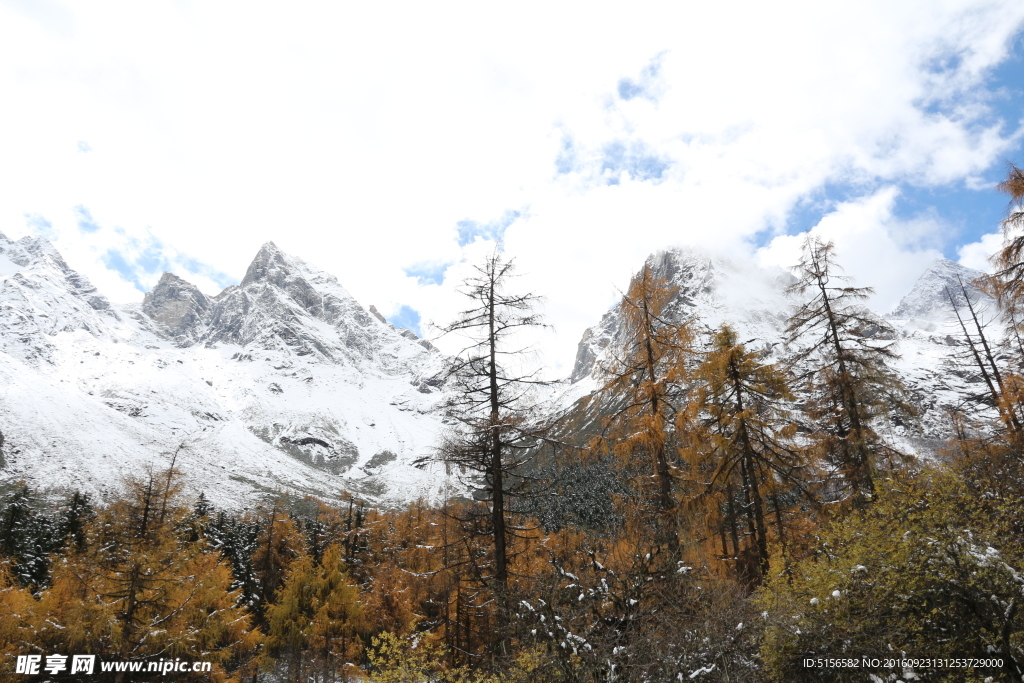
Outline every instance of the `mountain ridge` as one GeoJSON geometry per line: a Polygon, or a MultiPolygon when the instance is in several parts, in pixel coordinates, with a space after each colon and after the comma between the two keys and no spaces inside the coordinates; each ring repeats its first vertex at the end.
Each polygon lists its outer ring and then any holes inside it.
{"type": "MultiPolygon", "coordinates": [[[[444,358],[429,342],[390,324],[373,308],[363,308],[334,277],[268,243],[261,246],[240,282],[211,297],[180,276],[165,272],[140,303],[115,306],[63,261],[58,251],[42,238],[9,239],[0,233],[0,423],[5,439],[0,479],[107,493],[118,476],[165,465],[176,450],[189,488],[205,491],[216,504],[238,508],[278,490],[332,500],[351,492],[383,506],[438,495],[445,482],[443,467],[432,459],[440,433],[446,428],[444,358]]],[[[977,392],[980,380],[958,361],[961,334],[951,310],[942,309],[942,289],[957,277],[977,276],[958,264],[940,261],[929,267],[889,317],[874,314],[879,342],[895,341],[902,356],[895,363],[922,412],[920,427],[896,429],[891,436],[910,451],[933,452],[948,429],[946,412],[977,392]]],[[[783,329],[795,303],[785,292],[794,277],[781,269],[760,268],[734,257],[691,248],[673,248],[653,253],[646,263],[677,290],[666,316],[678,321],[693,318],[702,332],[729,323],[771,363],[787,356],[783,329]]],[[[601,386],[600,370],[623,340],[620,310],[614,306],[581,337],[571,377],[551,390],[551,410],[565,411],[601,386]]],[[[983,307],[980,290],[968,289],[983,307]]]]}
{"type": "Polygon", "coordinates": [[[261,247],[242,282],[210,298],[179,276],[165,273],[141,303],[113,307],[44,240],[28,237],[15,242],[0,234],[0,256],[4,269],[0,286],[0,377],[0,419],[6,439],[2,479],[24,479],[40,486],[67,486],[103,495],[119,475],[161,466],[184,443],[178,462],[186,472],[186,485],[229,507],[238,507],[278,489],[333,500],[350,491],[381,504],[434,494],[442,479],[436,467],[416,468],[428,459],[444,418],[439,411],[444,360],[434,347],[370,315],[333,277],[268,244],[261,247]]]}
{"type": "MultiPolygon", "coordinates": [[[[938,259],[922,274],[891,315],[885,316],[863,309],[875,324],[862,332],[882,344],[891,344],[899,356],[893,364],[921,412],[917,426],[893,425],[889,435],[903,450],[933,456],[950,433],[949,412],[957,409],[982,414],[989,409],[968,398],[978,394],[984,379],[962,358],[963,334],[951,306],[944,298],[944,288],[961,276],[974,304],[986,314],[984,322],[993,325],[992,335],[998,334],[999,322],[992,313],[995,302],[970,282],[983,274],[945,259],[938,259]]],[[[781,269],[762,268],[701,249],[682,247],[655,252],[646,261],[654,276],[665,279],[677,292],[663,314],[672,322],[694,321],[699,331],[708,332],[728,323],[749,348],[761,351],[766,362],[781,362],[793,349],[786,343],[786,321],[799,302],[786,294],[795,277],[781,269]]],[[[557,402],[563,411],[572,411],[574,404],[598,389],[603,383],[600,368],[609,364],[623,341],[620,302],[604,314],[599,323],[582,334],[569,386],[557,402]]],[[[588,405],[591,422],[601,407],[588,405]]],[[[962,294],[953,297],[959,307],[965,304],[962,294]]]]}

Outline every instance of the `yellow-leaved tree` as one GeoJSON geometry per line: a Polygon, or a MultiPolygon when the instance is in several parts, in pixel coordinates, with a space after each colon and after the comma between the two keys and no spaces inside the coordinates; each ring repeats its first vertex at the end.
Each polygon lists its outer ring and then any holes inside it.
{"type": "Polygon", "coordinates": [[[676,500],[674,480],[676,467],[674,450],[670,442],[670,429],[678,409],[680,384],[684,377],[686,363],[692,352],[692,334],[688,323],[672,320],[666,315],[677,291],[666,278],[658,277],[650,264],[646,264],[633,279],[619,306],[622,318],[621,342],[617,354],[602,369],[607,377],[602,390],[615,401],[616,407],[609,419],[603,442],[617,457],[621,465],[636,472],[642,501],[656,510],[661,519],[662,528],[657,536],[675,547],[678,541],[674,518],[676,500]]]}
{"type": "Polygon", "coordinates": [[[682,453],[688,462],[687,479],[689,492],[686,518],[702,526],[693,536],[710,539],[719,537],[722,558],[732,565],[738,579],[749,587],[760,583],[769,570],[769,539],[775,540],[786,555],[788,511],[802,501],[815,503],[810,490],[812,474],[805,451],[795,443],[796,427],[790,411],[792,396],[785,373],[774,365],[762,363],[758,355],[737,342],[735,330],[725,325],[715,335],[710,349],[693,375],[694,396],[686,411],[680,414],[679,429],[686,443],[682,453]]]}
{"type": "Polygon", "coordinates": [[[0,619],[0,681],[12,680],[7,676],[16,670],[16,656],[30,654],[44,654],[39,649],[37,628],[40,621],[37,614],[37,605],[29,590],[20,586],[13,578],[7,562],[0,562],[0,614],[4,615],[0,619]]]}
{"type": "Polygon", "coordinates": [[[324,551],[321,564],[316,564],[311,556],[305,554],[295,561],[274,603],[267,610],[269,633],[267,643],[270,654],[284,664],[287,681],[330,680],[345,679],[359,660],[363,647],[363,632],[362,607],[357,586],[349,578],[341,557],[339,544],[332,544],[324,551]]]}
{"type": "MultiPolygon", "coordinates": [[[[86,528],[84,550],[72,549],[54,563],[51,586],[41,594],[38,605],[37,644],[48,652],[97,654],[101,660],[150,661],[180,657],[213,662],[217,668],[212,674],[195,674],[195,680],[232,680],[253,667],[262,637],[251,628],[249,615],[237,605],[238,591],[231,591],[232,577],[227,564],[202,541],[180,540],[175,530],[185,517],[171,471],[127,482],[127,495],[104,510],[86,528]]],[[[126,680],[124,671],[113,675],[114,682],[126,680]]],[[[188,673],[176,673],[178,680],[193,680],[188,673]]]]}

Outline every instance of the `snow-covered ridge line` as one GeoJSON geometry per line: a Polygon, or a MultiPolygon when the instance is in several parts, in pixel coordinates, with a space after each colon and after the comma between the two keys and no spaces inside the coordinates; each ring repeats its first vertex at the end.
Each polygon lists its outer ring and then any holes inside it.
{"type": "MultiPolygon", "coordinates": [[[[961,281],[981,317],[991,325],[989,332],[994,340],[1000,333],[993,300],[971,283],[983,274],[946,259],[939,259],[922,274],[911,290],[888,316],[873,314],[879,324],[873,334],[896,343],[894,349],[900,356],[894,367],[907,386],[920,411],[920,424],[895,428],[893,437],[905,451],[929,457],[949,434],[949,409],[977,409],[977,404],[967,399],[978,394],[984,380],[963,361],[963,334],[947,296],[947,288],[960,308],[966,304],[960,285],[961,281]]],[[[788,319],[797,303],[785,292],[794,279],[789,273],[692,248],[676,248],[653,254],[647,261],[655,277],[667,280],[678,292],[667,308],[666,317],[677,322],[694,318],[702,330],[712,330],[728,322],[747,345],[761,348],[768,362],[782,360],[787,352],[784,330],[788,319]]],[[[622,315],[617,306],[606,313],[598,324],[586,331],[581,339],[569,389],[564,392],[560,404],[564,410],[601,385],[600,368],[607,365],[623,341],[622,315]]]]}
{"type": "Polygon", "coordinates": [[[140,476],[149,468],[165,467],[180,444],[177,466],[184,472],[187,486],[223,506],[242,508],[262,496],[279,492],[335,499],[347,490],[382,504],[435,495],[441,480],[439,470],[423,463],[432,450],[443,419],[438,413],[443,358],[430,345],[368,313],[333,277],[267,243],[260,249],[242,282],[210,298],[182,278],[167,273],[140,304],[114,308],[84,277],[70,269],[50,243],[38,238],[23,238],[15,242],[0,234],[0,427],[5,437],[0,479],[26,481],[35,486],[76,488],[102,495],[116,490],[123,476],[140,476]]]}
{"type": "MultiPolygon", "coordinates": [[[[241,283],[211,297],[174,274],[165,274],[141,303],[115,308],[45,240],[33,237],[12,241],[0,234],[0,429],[5,437],[0,464],[0,483],[23,480],[38,488],[75,488],[103,495],[117,491],[123,478],[167,466],[174,451],[189,488],[221,506],[240,508],[279,492],[335,499],[347,491],[384,505],[439,495],[445,474],[431,458],[443,425],[444,358],[428,343],[388,324],[377,312],[364,309],[335,278],[267,243],[259,250],[241,283]]],[[[921,426],[896,434],[909,451],[932,452],[948,430],[947,411],[979,392],[981,379],[956,364],[963,337],[945,297],[946,288],[980,275],[944,259],[928,269],[890,316],[878,316],[879,333],[898,342],[897,368],[921,409],[921,426]]],[[[768,359],[784,357],[783,331],[794,303],[784,292],[793,279],[788,273],[693,249],[670,249],[650,256],[653,271],[679,288],[670,315],[697,318],[705,329],[731,324],[747,344],[760,347],[768,359]]],[[[596,371],[621,340],[620,314],[614,307],[582,338],[571,379],[550,391],[551,410],[562,410],[600,385],[596,371]]],[[[983,316],[993,318],[992,302],[967,285],[983,316]]]]}

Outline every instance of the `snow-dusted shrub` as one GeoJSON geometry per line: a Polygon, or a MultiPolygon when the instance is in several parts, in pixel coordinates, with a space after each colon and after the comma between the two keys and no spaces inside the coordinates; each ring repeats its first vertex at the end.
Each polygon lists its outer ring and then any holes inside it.
{"type": "Polygon", "coordinates": [[[944,666],[912,671],[921,680],[984,680],[1019,680],[1024,666],[1024,618],[1019,607],[1024,595],[1024,574],[1015,541],[999,533],[986,502],[973,495],[961,479],[947,473],[888,482],[870,508],[835,522],[823,532],[818,552],[792,567],[791,574],[777,573],[759,596],[766,624],[762,653],[770,681],[865,681],[869,672],[884,681],[909,674],[902,666],[885,667],[885,659],[928,658],[1001,658],[1003,670],[972,671],[944,666]],[[809,666],[806,661],[832,658],[856,661],[858,666],[809,666]],[[864,667],[865,659],[882,661],[882,667],[864,667]]]}

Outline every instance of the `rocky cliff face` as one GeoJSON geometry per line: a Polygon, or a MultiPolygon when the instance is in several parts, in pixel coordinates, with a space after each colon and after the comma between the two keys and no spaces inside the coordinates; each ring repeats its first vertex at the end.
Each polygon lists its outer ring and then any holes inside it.
{"type": "Polygon", "coordinates": [[[335,362],[372,362],[381,344],[386,344],[393,329],[373,317],[354,300],[335,278],[311,268],[301,260],[285,255],[271,241],[262,247],[249,267],[241,283],[218,296],[210,318],[210,329],[206,342],[224,342],[270,350],[287,350],[298,356],[312,356],[335,362]],[[332,328],[334,335],[322,334],[322,323],[332,328]]]}
{"type": "MultiPolygon", "coordinates": [[[[167,272],[157,286],[145,296],[141,310],[158,325],[158,331],[181,347],[201,343],[209,345],[220,343],[238,345],[253,350],[278,351],[301,357],[307,356],[328,362],[390,366],[396,355],[382,352],[399,342],[398,337],[419,342],[415,334],[389,326],[380,314],[373,315],[362,307],[334,278],[281,251],[271,241],[260,248],[239,285],[229,287],[212,299],[205,296],[193,285],[167,272]]],[[[430,350],[429,344],[419,343],[422,348],[430,350]]]]}
{"type": "Polygon", "coordinates": [[[164,273],[156,287],[145,295],[142,306],[142,311],[159,325],[158,329],[179,346],[188,346],[198,341],[205,331],[212,305],[210,299],[190,283],[170,273],[164,273]]]}
{"type": "Polygon", "coordinates": [[[972,304],[980,309],[993,310],[995,302],[992,297],[980,290],[973,282],[985,274],[947,259],[938,259],[921,276],[907,295],[903,297],[889,317],[900,319],[940,320],[956,317],[950,299],[960,309],[964,309],[968,306],[965,294],[969,296],[972,304]]]}
{"type": "Polygon", "coordinates": [[[123,322],[121,316],[85,277],[72,270],[45,239],[26,237],[13,242],[0,232],[0,333],[0,351],[22,360],[34,363],[52,361],[54,335],[82,330],[108,339],[123,322]]]}
{"type": "MultiPolygon", "coordinates": [[[[781,270],[770,270],[697,249],[677,248],[656,253],[646,261],[656,278],[666,280],[677,292],[665,311],[665,317],[673,322],[694,321],[698,330],[710,330],[728,322],[745,338],[771,345],[778,342],[793,303],[786,297],[785,289],[793,280],[792,276],[781,270]]],[[[617,305],[605,314],[597,325],[586,330],[580,342],[571,379],[572,384],[590,377],[600,368],[601,359],[623,343],[621,323],[622,315],[617,305]]]]}

